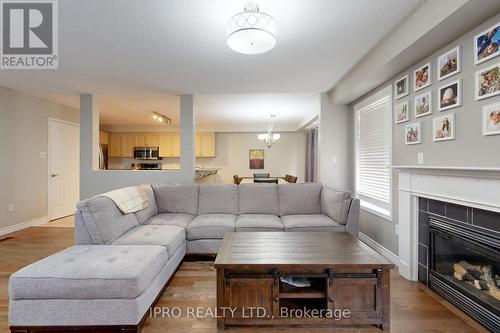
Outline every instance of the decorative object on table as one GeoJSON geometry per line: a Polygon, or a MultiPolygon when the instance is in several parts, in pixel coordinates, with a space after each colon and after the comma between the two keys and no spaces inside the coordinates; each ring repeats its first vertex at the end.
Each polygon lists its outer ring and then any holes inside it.
{"type": "Polygon", "coordinates": [[[433,141],[444,141],[451,140],[455,139],[455,113],[444,115],[433,118],[433,141]]]}
{"type": "Polygon", "coordinates": [[[461,70],[460,49],[459,45],[446,52],[438,57],[438,80],[443,80],[452,76],[460,72],[461,70]]]}
{"type": "Polygon", "coordinates": [[[491,135],[496,135],[500,134],[500,102],[486,105],[482,106],[482,128],[483,128],[482,132],[484,136],[491,135]]]}
{"type": "Polygon", "coordinates": [[[254,178],[253,182],[256,183],[272,183],[277,184],[279,183],[279,179],[277,178],[254,178]]]}
{"type": "Polygon", "coordinates": [[[475,86],[476,100],[479,100],[490,97],[500,94],[500,63],[478,70],[475,75],[475,86]]]}
{"type": "Polygon", "coordinates": [[[398,99],[408,95],[409,91],[409,79],[408,75],[406,75],[401,78],[400,79],[395,81],[394,85],[395,93],[395,99],[398,99]]]}
{"type": "Polygon", "coordinates": [[[500,53],[500,22],[473,37],[474,39],[474,61],[476,65],[498,56],[500,53]]]}
{"type": "Polygon", "coordinates": [[[438,105],[438,111],[442,111],[461,106],[461,80],[456,80],[440,87],[438,91],[439,100],[438,105]]]}
{"type": "Polygon", "coordinates": [[[249,168],[252,169],[264,169],[264,149],[249,149],[249,168]]]}
{"type": "Polygon", "coordinates": [[[413,82],[414,86],[414,91],[417,91],[422,89],[431,85],[431,67],[430,63],[428,63],[416,69],[414,72],[413,82]]]}
{"type": "Polygon", "coordinates": [[[195,167],[195,179],[197,180],[206,177],[214,175],[216,175],[220,169],[221,168],[205,168],[205,166],[201,166],[203,167],[195,167]]]}
{"type": "Polygon", "coordinates": [[[271,113],[270,118],[268,124],[267,133],[262,133],[257,135],[259,140],[264,141],[267,147],[270,148],[279,141],[280,137],[280,134],[274,133],[273,132],[274,124],[274,120],[276,117],[276,115],[272,114],[271,113]]]}
{"type": "Polygon", "coordinates": [[[406,124],[404,128],[405,128],[405,143],[408,145],[416,144],[420,144],[421,142],[421,124],[420,122],[416,122],[414,123],[406,124]]]}
{"type": "Polygon", "coordinates": [[[426,93],[416,96],[414,102],[414,107],[415,117],[420,117],[431,114],[432,112],[432,95],[431,91],[426,92],[426,93]]]}
{"type": "Polygon", "coordinates": [[[409,121],[409,104],[407,100],[406,102],[395,105],[395,123],[397,124],[409,121]]]}
{"type": "Polygon", "coordinates": [[[300,288],[306,287],[310,287],[311,285],[310,281],[305,277],[297,276],[287,276],[285,277],[280,277],[280,281],[289,285],[300,288]]]}
{"type": "Polygon", "coordinates": [[[227,23],[227,45],[233,50],[239,53],[246,54],[258,54],[265,53],[273,49],[277,42],[277,34],[276,23],[273,17],[260,11],[259,7],[256,3],[250,2],[244,7],[244,11],[232,16],[227,23]]]}
{"type": "Polygon", "coordinates": [[[256,178],[270,178],[270,173],[253,173],[253,177],[256,178]]]}

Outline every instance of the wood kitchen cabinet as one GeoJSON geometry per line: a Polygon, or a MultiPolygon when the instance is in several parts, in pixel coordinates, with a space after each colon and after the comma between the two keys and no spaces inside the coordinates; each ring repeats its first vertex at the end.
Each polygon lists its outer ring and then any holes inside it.
{"type": "Polygon", "coordinates": [[[195,149],[196,157],[215,157],[215,132],[200,132],[196,133],[195,142],[195,149]]]}
{"type": "Polygon", "coordinates": [[[161,157],[180,157],[180,138],[178,133],[163,133],[159,135],[159,152],[161,157]]]}
{"type": "Polygon", "coordinates": [[[99,134],[99,143],[104,145],[108,145],[109,143],[109,133],[104,132],[100,131],[99,134]]]}
{"type": "Polygon", "coordinates": [[[133,157],[133,151],[135,144],[136,146],[135,135],[132,133],[111,133],[109,137],[110,137],[110,141],[109,154],[110,157],[133,157]]]}

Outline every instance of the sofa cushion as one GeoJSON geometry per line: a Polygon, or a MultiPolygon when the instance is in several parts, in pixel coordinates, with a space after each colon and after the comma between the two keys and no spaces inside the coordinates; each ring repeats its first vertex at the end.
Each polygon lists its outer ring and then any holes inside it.
{"type": "Polygon", "coordinates": [[[9,280],[9,294],[11,299],[129,299],[138,297],[144,292],[166,264],[168,259],[166,249],[160,246],[153,246],[82,245],[73,246],[23,268],[12,275],[9,280]]]}
{"type": "Polygon", "coordinates": [[[195,216],[190,214],[170,213],[160,213],[150,218],[145,224],[152,225],[172,225],[181,227],[185,229],[194,218],[195,216]]]}
{"type": "Polygon", "coordinates": [[[144,190],[146,194],[148,201],[148,207],[134,213],[136,216],[139,223],[139,224],[143,224],[144,223],[153,216],[157,214],[158,214],[158,209],[156,204],[156,200],[151,185],[145,184],[146,185],[141,185],[140,188],[144,190]]]}
{"type": "Polygon", "coordinates": [[[159,213],[182,213],[196,215],[198,207],[198,185],[181,185],[159,184],[155,184],[152,186],[155,196],[159,213]]]}
{"type": "Polygon", "coordinates": [[[238,186],[233,184],[207,184],[205,185],[200,185],[199,189],[199,193],[198,214],[220,213],[238,215],[238,186]]]}
{"type": "Polygon", "coordinates": [[[230,214],[201,214],[196,217],[189,225],[187,228],[187,240],[206,239],[222,239],[225,232],[231,231],[235,232],[235,225],[237,216],[230,214]]]}
{"type": "Polygon", "coordinates": [[[239,214],[264,214],[279,215],[279,203],[277,185],[275,184],[239,184],[239,214]]]}
{"type": "Polygon", "coordinates": [[[282,216],[281,218],[285,227],[285,231],[323,231],[328,232],[332,231],[339,232],[345,232],[345,225],[340,225],[328,216],[321,214],[297,214],[295,215],[290,215],[282,216]]]}
{"type": "Polygon", "coordinates": [[[320,201],[320,197],[322,186],[320,183],[306,183],[302,184],[279,184],[278,187],[279,198],[280,216],[296,214],[317,214],[321,213],[320,201]]]}
{"type": "Polygon", "coordinates": [[[351,192],[343,191],[339,191],[329,187],[324,186],[321,192],[320,202],[321,206],[321,212],[325,214],[334,220],[341,225],[345,225],[347,222],[348,213],[351,202],[351,192]]]}
{"type": "Polygon", "coordinates": [[[173,256],[176,250],[182,246],[186,239],[185,229],[181,227],[169,225],[142,225],[134,228],[123,235],[112,243],[116,245],[157,245],[165,247],[169,258],[173,256]]]}
{"type": "Polygon", "coordinates": [[[274,215],[266,214],[243,214],[238,216],[236,223],[236,232],[247,231],[284,231],[284,226],[281,220],[278,216],[274,215]]]}
{"type": "Polygon", "coordinates": [[[84,222],[90,234],[94,244],[110,244],[117,238],[126,232],[139,224],[137,219],[134,213],[123,214],[116,205],[110,198],[102,196],[98,196],[82,201],[77,204],[77,208],[81,211],[84,222]]]}

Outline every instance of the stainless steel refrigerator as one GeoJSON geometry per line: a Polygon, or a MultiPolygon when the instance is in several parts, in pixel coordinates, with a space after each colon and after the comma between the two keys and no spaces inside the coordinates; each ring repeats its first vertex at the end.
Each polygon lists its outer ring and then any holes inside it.
{"type": "Polygon", "coordinates": [[[99,147],[99,169],[102,170],[107,170],[108,168],[108,145],[106,144],[100,144],[99,147]]]}

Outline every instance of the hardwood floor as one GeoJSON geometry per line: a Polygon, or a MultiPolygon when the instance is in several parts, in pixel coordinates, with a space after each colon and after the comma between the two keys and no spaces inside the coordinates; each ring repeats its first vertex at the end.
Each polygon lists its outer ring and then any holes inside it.
{"type": "MultiPolygon", "coordinates": [[[[391,275],[391,332],[432,333],[451,332],[455,333],[478,332],[487,332],[474,323],[470,325],[446,306],[446,302],[423,287],[419,283],[407,281],[393,271],[391,275]]],[[[0,332],[8,332],[8,279],[11,274],[22,267],[74,244],[72,228],[48,227],[34,227],[28,229],[0,237],[0,332]]],[[[184,262],[155,307],[179,307],[185,313],[188,307],[200,308],[206,314],[208,308],[214,309],[216,305],[216,273],[212,262],[200,261],[196,262],[184,262]]],[[[160,317],[147,319],[143,333],[177,332],[208,333],[217,331],[216,318],[192,318],[182,315],[179,319],[160,317]]],[[[294,328],[234,328],[225,330],[225,332],[333,332],[382,332],[372,327],[356,329],[294,328]]]]}

